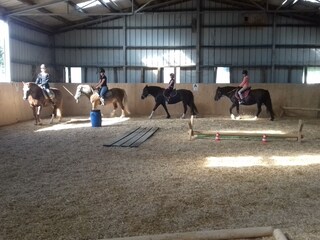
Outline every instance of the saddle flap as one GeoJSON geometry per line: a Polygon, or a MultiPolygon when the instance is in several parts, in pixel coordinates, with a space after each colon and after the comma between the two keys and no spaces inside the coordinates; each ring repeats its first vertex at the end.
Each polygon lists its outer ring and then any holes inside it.
{"type": "Polygon", "coordinates": [[[112,93],[109,89],[106,94],[104,96],[105,99],[112,97],[112,93]]]}

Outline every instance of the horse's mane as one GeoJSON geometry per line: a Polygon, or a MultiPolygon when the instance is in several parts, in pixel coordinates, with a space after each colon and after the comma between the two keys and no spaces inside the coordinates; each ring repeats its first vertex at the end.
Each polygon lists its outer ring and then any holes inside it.
{"type": "Polygon", "coordinates": [[[157,86],[148,86],[148,85],[145,87],[150,88],[161,90],[164,90],[164,88],[157,86]]]}
{"type": "Polygon", "coordinates": [[[85,87],[86,88],[92,89],[91,90],[93,94],[95,91],[91,85],[87,84],[81,84],[77,86],[77,89],[85,87]]]}
{"type": "Polygon", "coordinates": [[[226,86],[224,87],[220,87],[220,89],[225,89],[223,90],[231,91],[237,88],[238,87],[232,86],[226,86]]]}

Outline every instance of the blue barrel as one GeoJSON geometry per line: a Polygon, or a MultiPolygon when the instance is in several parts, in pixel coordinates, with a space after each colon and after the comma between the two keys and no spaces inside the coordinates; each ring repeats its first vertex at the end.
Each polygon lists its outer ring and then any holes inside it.
{"type": "Polygon", "coordinates": [[[101,127],[101,114],[100,110],[92,110],[90,114],[90,116],[92,127],[101,127]]]}

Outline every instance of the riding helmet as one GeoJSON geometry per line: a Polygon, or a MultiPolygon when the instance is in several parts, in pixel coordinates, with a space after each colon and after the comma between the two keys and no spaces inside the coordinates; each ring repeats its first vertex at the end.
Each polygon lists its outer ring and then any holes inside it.
{"type": "Polygon", "coordinates": [[[45,64],[41,64],[40,68],[42,69],[46,69],[46,68],[45,64]]]}
{"type": "Polygon", "coordinates": [[[100,73],[105,73],[105,71],[102,67],[100,70],[100,73]]]}
{"type": "Polygon", "coordinates": [[[175,76],[173,72],[172,74],[171,72],[170,77],[174,77],[175,76]]]}
{"type": "Polygon", "coordinates": [[[242,74],[248,75],[248,71],[246,70],[244,70],[243,69],[242,74]]]}

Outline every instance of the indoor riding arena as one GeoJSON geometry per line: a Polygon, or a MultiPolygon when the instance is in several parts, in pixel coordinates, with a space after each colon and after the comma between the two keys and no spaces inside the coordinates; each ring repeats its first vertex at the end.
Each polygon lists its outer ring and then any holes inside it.
{"type": "Polygon", "coordinates": [[[3,0],[0,6],[0,100],[0,240],[182,240],[249,240],[320,240],[319,180],[320,162],[320,5],[319,1],[251,0],[227,1],[205,0],[168,0],[160,1],[138,0],[77,0],[15,1],[3,0]],[[244,80],[249,80],[249,88],[243,92],[243,103],[239,104],[240,99],[238,93],[244,80]],[[175,82],[172,92],[167,92],[170,79],[175,82]],[[103,85],[104,80],[107,87],[105,96],[100,96],[103,85]]]}

